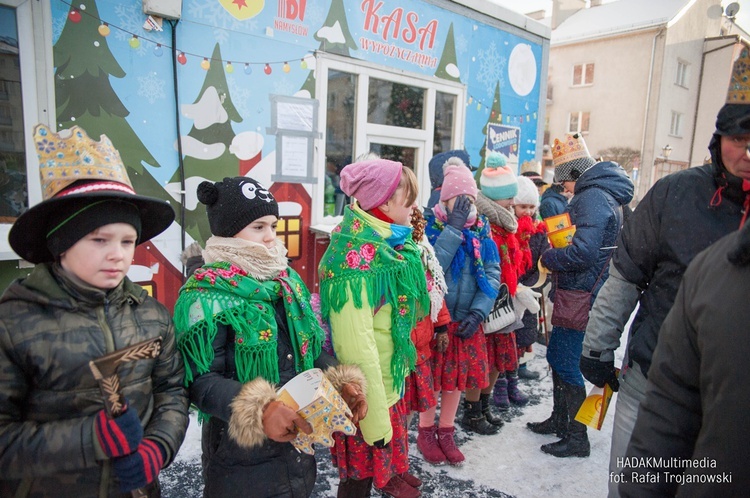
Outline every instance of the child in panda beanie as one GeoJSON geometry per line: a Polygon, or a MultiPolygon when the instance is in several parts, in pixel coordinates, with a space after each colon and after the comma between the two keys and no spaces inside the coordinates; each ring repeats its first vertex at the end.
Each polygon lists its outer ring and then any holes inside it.
{"type": "Polygon", "coordinates": [[[198,200],[205,205],[212,233],[203,252],[205,264],[194,272],[180,291],[175,307],[175,322],[178,346],[185,360],[186,380],[191,400],[200,411],[203,427],[205,496],[244,497],[251,488],[255,496],[279,496],[294,491],[295,496],[310,496],[317,471],[314,457],[297,451],[291,443],[299,431],[310,434],[313,428],[296,411],[277,399],[276,388],[307,369],[321,368],[350,407],[355,421],[366,415],[365,386],[363,375],[357,367],[337,364],[336,360],[321,350],[324,334],[310,305],[310,293],[299,275],[288,265],[285,248],[275,234],[280,209],[272,193],[250,177],[236,177],[217,182],[202,182],[197,189],[198,200]]]}

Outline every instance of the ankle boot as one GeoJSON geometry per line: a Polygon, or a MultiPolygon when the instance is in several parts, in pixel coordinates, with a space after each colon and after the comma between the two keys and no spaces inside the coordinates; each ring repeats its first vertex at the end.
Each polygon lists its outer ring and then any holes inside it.
{"type": "Polygon", "coordinates": [[[422,495],[420,491],[410,485],[398,475],[394,475],[385,486],[381,488],[377,488],[380,492],[386,496],[394,498],[418,498],[422,495]]]}
{"type": "Polygon", "coordinates": [[[441,449],[438,442],[437,435],[438,430],[437,426],[432,426],[428,427],[418,427],[417,447],[427,462],[432,464],[439,465],[444,464],[447,460],[446,456],[441,449]]]}
{"type": "Polygon", "coordinates": [[[499,411],[505,411],[509,410],[510,406],[510,402],[508,396],[508,386],[507,379],[503,376],[499,376],[497,380],[493,389],[493,401],[495,405],[499,411]]]}
{"type": "Polygon", "coordinates": [[[518,375],[519,379],[526,380],[539,380],[540,376],[539,372],[532,371],[528,368],[526,364],[520,364],[518,370],[518,375]]]}
{"type": "Polygon", "coordinates": [[[489,400],[490,394],[488,393],[486,394],[480,394],[480,400],[481,404],[482,412],[489,423],[496,426],[501,427],[504,425],[503,419],[499,416],[492,413],[490,404],[489,400]]]}
{"type": "Polygon", "coordinates": [[[587,429],[585,425],[575,420],[575,415],[586,397],[585,387],[562,382],[564,395],[565,395],[569,420],[567,433],[560,441],[541,446],[542,451],[557,457],[588,457],[590,453],[590,444],[587,435],[587,429]]]}
{"type": "Polygon", "coordinates": [[[523,406],[528,403],[529,399],[525,394],[520,391],[518,387],[519,378],[516,371],[511,371],[506,373],[506,377],[508,385],[507,390],[508,400],[513,404],[519,406],[523,406]]]}
{"type": "Polygon", "coordinates": [[[561,381],[557,373],[552,370],[553,388],[553,411],[551,417],[542,422],[528,422],[527,426],[532,432],[545,435],[550,434],[554,434],[560,438],[564,437],[567,431],[568,421],[568,415],[566,402],[561,381]]]}
{"type": "Polygon", "coordinates": [[[415,488],[419,488],[423,484],[422,480],[407,471],[399,475],[406,483],[415,488]]]}
{"type": "Polygon", "coordinates": [[[372,477],[360,480],[348,478],[350,479],[344,479],[340,481],[337,494],[337,498],[352,498],[369,497],[372,489],[373,478],[372,477]]]}
{"type": "Polygon", "coordinates": [[[467,431],[483,435],[490,435],[495,434],[499,431],[500,427],[492,424],[488,422],[481,409],[481,401],[472,402],[465,399],[464,406],[464,412],[461,425],[467,431]]]}
{"type": "Polygon", "coordinates": [[[459,465],[463,462],[465,458],[461,451],[458,448],[455,442],[455,427],[438,428],[438,442],[441,449],[446,456],[448,462],[452,465],[459,465]]]}

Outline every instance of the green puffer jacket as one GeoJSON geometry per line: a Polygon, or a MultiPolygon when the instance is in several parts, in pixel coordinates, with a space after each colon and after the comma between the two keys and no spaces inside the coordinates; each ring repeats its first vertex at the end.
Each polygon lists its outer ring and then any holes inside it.
{"type": "Polygon", "coordinates": [[[184,368],[180,354],[176,354],[174,330],[168,311],[143,289],[126,278],[118,287],[106,293],[71,281],[59,268],[44,264],[35,267],[29,277],[13,282],[0,298],[0,496],[53,496],[100,497],[120,495],[110,462],[105,459],[93,432],[94,415],[103,408],[102,396],[89,368],[89,361],[121,348],[158,336],[162,336],[162,350],[158,358],[122,364],[119,369],[122,390],[129,402],[129,409],[136,409],[144,426],[144,435],[158,442],[167,450],[167,464],[171,462],[184,438],[188,420],[188,399],[184,387],[184,368]]]}

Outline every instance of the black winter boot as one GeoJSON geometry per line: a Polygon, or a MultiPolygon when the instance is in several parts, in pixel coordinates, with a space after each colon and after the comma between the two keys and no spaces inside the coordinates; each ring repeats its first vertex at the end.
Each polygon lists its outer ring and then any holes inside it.
{"type": "Polygon", "coordinates": [[[489,399],[491,394],[487,393],[488,394],[480,394],[480,399],[482,411],[483,414],[489,423],[496,426],[501,427],[504,425],[503,419],[499,416],[492,413],[489,399]]]}
{"type": "Polygon", "coordinates": [[[464,411],[461,426],[468,431],[483,435],[490,435],[495,434],[499,431],[500,427],[489,423],[482,411],[482,402],[480,401],[473,402],[466,400],[464,402],[464,411]]]}
{"type": "Polygon", "coordinates": [[[532,432],[545,435],[554,434],[560,438],[564,437],[567,431],[568,423],[568,413],[562,383],[557,373],[553,370],[552,372],[553,386],[553,411],[551,417],[541,422],[528,422],[527,426],[532,432]]]}
{"type": "Polygon", "coordinates": [[[590,446],[587,434],[587,429],[585,425],[575,420],[577,412],[586,397],[586,392],[585,387],[562,382],[563,388],[568,409],[568,414],[569,420],[567,433],[560,441],[541,446],[542,451],[557,457],[588,457],[590,453],[590,446]]]}

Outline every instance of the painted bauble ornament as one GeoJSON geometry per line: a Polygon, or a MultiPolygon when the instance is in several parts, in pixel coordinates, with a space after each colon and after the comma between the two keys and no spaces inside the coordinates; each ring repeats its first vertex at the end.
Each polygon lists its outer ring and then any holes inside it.
{"type": "Polygon", "coordinates": [[[154,49],[154,55],[157,57],[161,57],[163,54],[163,50],[161,45],[159,44],[158,43],[154,49]]]}
{"type": "Polygon", "coordinates": [[[252,74],[252,68],[249,63],[248,65],[247,62],[244,66],[244,70],[245,74],[249,75],[252,74]]]}
{"type": "Polygon", "coordinates": [[[68,16],[70,21],[74,23],[79,23],[81,20],[81,13],[74,9],[70,11],[68,16]]]}
{"type": "Polygon", "coordinates": [[[289,73],[291,68],[290,69],[290,65],[287,63],[289,62],[285,62],[282,69],[284,73],[289,73]]]}
{"type": "Polygon", "coordinates": [[[266,75],[270,75],[272,73],[272,69],[270,65],[267,63],[264,68],[264,72],[266,75]]]}
{"type": "Polygon", "coordinates": [[[208,59],[206,58],[204,58],[200,65],[202,69],[207,70],[210,68],[210,63],[208,59]]]}
{"type": "Polygon", "coordinates": [[[234,72],[234,68],[231,62],[232,61],[228,61],[225,68],[226,72],[230,74],[234,72]]]}
{"type": "Polygon", "coordinates": [[[110,33],[110,29],[107,23],[103,24],[102,24],[98,27],[98,31],[101,36],[105,37],[109,35],[110,33]]]}
{"type": "Polygon", "coordinates": [[[134,35],[129,41],[130,48],[137,49],[140,47],[141,43],[137,36],[134,35]]]}
{"type": "Polygon", "coordinates": [[[186,54],[185,56],[184,52],[180,52],[177,57],[177,60],[180,64],[185,65],[187,61],[186,54]]]}

